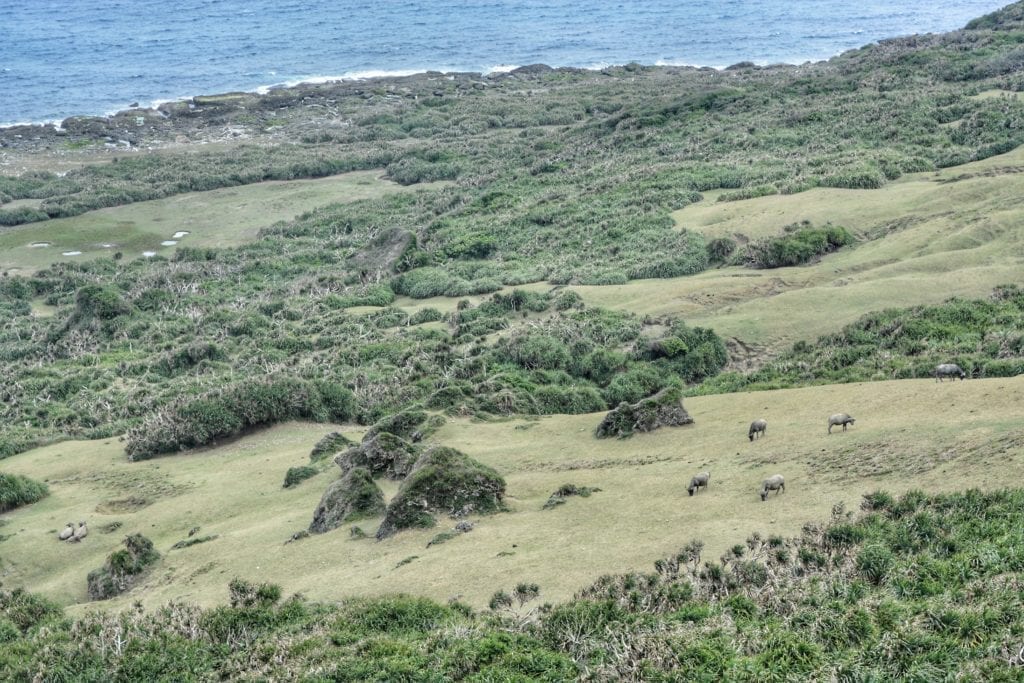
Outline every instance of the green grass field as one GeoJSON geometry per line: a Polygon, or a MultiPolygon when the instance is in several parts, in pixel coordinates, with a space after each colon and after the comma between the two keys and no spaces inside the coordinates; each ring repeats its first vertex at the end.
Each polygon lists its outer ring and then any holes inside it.
{"type": "Polygon", "coordinates": [[[140,258],[145,251],[169,257],[178,246],[203,247],[229,247],[253,240],[261,229],[327,204],[377,198],[391,192],[415,190],[381,179],[381,171],[360,171],[314,180],[275,181],[189,194],[89,212],[80,216],[24,225],[0,231],[0,271],[25,274],[57,262],[95,258],[121,251],[126,258],[140,258]],[[64,256],[65,252],[82,252],[72,256],[64,256]],[[163,245],[163,241],[174,241],[175,245],[163,245]]]}
{"type": "MultiPolygon", "coordinates": [[[[293,423],[276,427],[212,449],[129,464],[118,441],[64,442],[6,459],[4,470],[46,481],[52,494],[41,502],[6,515],[0,554],[4,586],[25,586],[80,610],[86,599],[85,577],[132,532],[150,537],[164,557],[141,586],[106,604],[116,609],[138,600],[154,607],[175,599],[210,605],[222,602],[226,582],[236,576],[281,584],[286,593],[300,592],[319,601],[403,591],[444,600],[455,595],[480,608],[493,592],[524,580],[540,584],[543,600],[562,601],[604,573],[651,569],[651,563],[696,538],[706,542],[705,558],[713,559],[751,533],[796,535],[805,521],[826,519],[837,502],[855,509],[862,494],[882,488],[896,494],[914,487],[933,492],[1004,487],[1024,477],[1024,438],[1018,429],[1024,408],[1024,377],[938,384],[929,380],[910,380],[687,398],[695,424],[622,440],[595,440],[591,434],[601,414],[490,422],[452,421],[433,437],[497,469],[507,479],[509,513],[472,518],[477,528],[444,544],[426,549],[429,540],[455,523],[444,518],[433,530],[405,531],[383,542],[350,539],[349,526],[285,545],[291,534],[307,527],[323,489],[339,474],[334,467],[294,488],[281,488],[286,469],[307,462],[309,449],[331,426],[293,423]],[[545,512],[540,509],[552,492],[564,483],[603,489],[545,512]],[[80,545],[62,545],[55,536],[67,521],[87,520],[91,535],[80,545]],[[762,503],[757,492],[761,479],[777,472],[787,476],[787,491],[762,503]],[[842,410],[858,418],[848,433],[826,434],[826,416],[842,410]],[[685,488],[693,473],[711,470],[710,489],[688,498],[685,488]],[[748,423],[759,416],[769,420],[768,436],[751,444],[746,437],[748,423]],[[218,535],[213,540],[181,550],[169,549],[198,525],[197,536],[218,535]]],[[[345,435],[358,439],[363,428],[340,426],[345,435]]],[[[372,536],[378,520],[366,520],[357,524],[372,536]]],[[[384,482],[385,495],[392,496],[398,487],[384,482]]]]}
{"type": "MultiPolygon", "coordinates": [[[[456,595],[480,608],[494,591],[521,581],[537,582],[545,600],[563,600],[604,573],[642,570],[694,537],[704,540],[711,559],[752,533],[795,535],[805,521],[826,519],[835,503],[855,507],[867,491],[991,489],[1015,483],[1024,475],[1024,440],[1018,429],[1024,403],[1024,378],[943,384],[914,380],[700,397],[686,400],[697,424],[618,441],[596,441],[591,434],[601,414],[490,422],[454,420],[433,437],[499,470],[508,480],[510,513],[476,519],[476,530],[429,549],[426,542],[455,523],[445,519],[433,530],[404,532],[386,541],[350,540],[349,527],[286,545],[291,534],[306,528],[325,486],[338,474],[334,467],[288,491],[281,487],[286,469],[308,462],[308,452],[330,425],[286,424],[211,449],[131,464],[117,440],[59,443],[4,460],[4,470],[47,481],[53,494],[36,504],[5,516],[0,533],[0,578],[7,587],[25,586],[81,611],[86,600],[85,577],[132,532],[150,536],[163,557],[143,585],[107,604],[117,609],[138,600],[152,607],[180,599],[210,605],[223,602],[225,583],[234,576],[276,583],[319,600],[405,591],[443,600],[456,595]],[[540,509],[553,491],[566,482],[603,490],[545,512],[540,509]],[[67,521],[88,520],[91,534],[81,545],[60,545],[55,534],[67,521]],[[777,471],[787,475],[788,491],[762,504],[756,494],[760,479],[777,471]],[[826,435],[825,418],[838,410],[851,412],[859,421],[848,434],[826,435]],[[706,468],[712,473],[710,490],[690,499],[684,489],[691,475],[706,468]],[[194,527],[218,538],[189,548],[170,550],[194,527]],[[769,419],[768,437],[748,443],[746,426],[758,416],[769,419]]],[[[862,241],[807,266],[759,271],[730,266],[692,276],[598,287],[570,285],[587,303],[656,316],[674,314],[766,354],[837,329],[873,309],[943,301],[950,296],[983,297],[997,284],[1021,281],[1024,246],[1021,235],[1024,151],[1019,150],[981,162],[903,178],[878,190],[825,189],[732,202],[715,202],[716,193],[674,215],[679,225],[711,238],[726,236],[749,240],[780,233],[784,225],[805,220],[846,226],[862,241]]],[[[131,258],[146,250],[169,253],[159,242],[184,229],[181,246],[227,246],[253,239],[260,228],[327,203],[373,197],[404,189],[364,171],[320,180],[268,183],[178,196],[0,232],[0,269],[28,273],[61,259],[63,251],[82,250],[82,260],[119,250],[131,258]]],[[[457,298],[399,299],[394,304],[410,313],[426,307],[452,312],[457,298]]],[[[55,309],[37,302],[35,315],[52,315],[55,309]]],[[[340,426],[349,437],[358,438],[363,428],[340,426]]],[[[372,536],[378,519],[358,524],[372,536]]],[[[524,289],[548,290],[551,284],[535,282],[524,289]]],[[[383,484],[390,497],[398,486],[383,484]]]]}
{"type": "Polygon", "coordinates": [[[792,195],[776,195],[732,202],[715,202],[716,193],[707,193],[705,200],[673,214],[680,227],[700,232],[709,238],[728,237],[751,240],[781,233],[785,225],[807,220],[818,226],[828,222],[848,228],[863,241],[806,266],[765,270],[730,267],[708,270],[697,275],[666,280],[646,280],[610,287],[573,286],[588,303],[654,315],[679,315],[691,323],[710,327],[723,336],[777,351],[801,339],[810,340],[837,329],[873,309],[940,302],[952,296],[983,298],[999,283],[1020,283],[1024,265],[1024,237],[1019,228],[1024,212],[1018,199],[1024,191],[1024,150],[1020,150],[935,173],[909,175],[878,190],[815,189],[792,195]]]}

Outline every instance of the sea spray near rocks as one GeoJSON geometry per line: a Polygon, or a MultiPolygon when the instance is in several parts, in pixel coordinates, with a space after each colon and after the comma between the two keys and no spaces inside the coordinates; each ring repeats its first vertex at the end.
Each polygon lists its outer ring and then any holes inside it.
{"type": "Polygon", "coordinates": [[[427,0],[417,3],[330,3],[320,0],[298,5],[290,3],[186,0],[181,3],[137,2],[99,13],[90,3],[64,3],[56,14],[46,3],[0,3],[4,18],[19,30],[6,33],[0,55],[0,85],[6,94],[0,109],[0,123],[58,121],[74,115],[111,113],[138,104],[154,106],[202,93],[262,90],[302,82],[404,74],[433,70],[487,72],[525,63],[585,67],[632,62],[723,66],[748,59],[761,64],[822,59],[894,35],[951,30],[1006,3],[999,0],[910,0],[896,5],[878,0],[855,3],[821,0],[794,3],[775,0],[751,0],[711,9],[696,0],[652,0],[641,5],[615,3],[580,5],[570,0],[557,0],[541,5],[500,0],[460,11],[460,3],[427,0]],[[125,41],[131,37],[131,51],[126,58],[125,41]]]}

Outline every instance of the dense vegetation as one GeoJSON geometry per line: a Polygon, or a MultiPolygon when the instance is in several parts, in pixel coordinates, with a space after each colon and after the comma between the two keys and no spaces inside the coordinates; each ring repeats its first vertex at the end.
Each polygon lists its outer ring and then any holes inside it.
{"type": "Polygon", "coordinates": [[[970,377],[1000,377],[1024,374],[1024,290],[1014,284],[997,288],[987,300],[951,300],[939,305],[885,310],[868,314],[836,333],[823,336],[813,343],[798,342],[791,350],[752,373],[725,372],[691,389],[691,393],[705,394],[744,390],[772,389],[806,385],[921,377],[933,377],[937,363],[958,363],[970,377]]]}
{"type": "Polygon", "coordinates": [[[645,321],[627,314],[584,308],[577,296],[559,292],[495,294],[478,306],[464,305],[441,321],[416,323],[400,309],[386,307],[368,314],[350,314],[330,283],[331,275],[310,275],[304,262],[251,258],[250,250],[263,253],[264,245],[201,256],[182,249],[173,261],[100,262],[59,265],[28,278],[0,278],[0,297],[14,313],[0,332],[0,357],[9,380],[0,386],[0,455],[8,455],[47,441],[72,436],[98,439],[127,432],[128,454],[137,460],[205,444],[263,425],[294,418],[372,423],[384,416],[414,406],[458,414],[575,413],[602,410],[623,400],[635,401],[680,377],[693,382],[717,372],[726,362],[725,347],[714,333],[675,321],[645,321]],[[32,317],[28,301],[40,295],[61,308],[53,318],[32,317]],[[651,352],[651,337],[664,341],[662,352],[651,352]]]}
{"type": "Polygon", "coordinates": [[[88,594],[92,600],[101,600],[110,598],[129,590],[132,586],[159,558],[159,554],[155,549],[152,542],[143,535],[137,533],[124,538],[125,548],[111,554],[103,566],[89,573],[87,579],[88,594]]]}
{"type": "Polygon", "coordinates": [[[6,473],[0,473],[0,513],[8,511],[18,507],[36,502],[49,494],[47,485],[24,476],[6,473]]]}
{"type": "MultiPolygon", "coordinates": [[[[485,79],[417,77],[362,86],[327,84],[245,98],[203,99],[204,117],[174,106],[131,134],[156,138],[232,124],[252,132],[252,144],[122,157],[116,163],[88,164],[61,176],[38,172],[0,179],[0,199],[37,199],[41,209],[0,211],[7,223],[40,216],[69,216],[97,207],[272,178],[314,177],[354,169],[382,168],[397,182],[450,181],[443,187],[329,207],[263,230],[257,243],[230,249],[179,248],[173,258],[79,262],[0,280],[0,361],[6,381],[0,388],[0,456],[66,437],[102,438],[130,432],[129,447],[139,458],[199,445],[283,418],[352,419],[368,424],[397,410],[416,407],[459,414],[568,413],[599,411],[714,375],[726,362],[724,347],[713,332],[582,307],[573,294],[509,292],[446,316],[430,307],[410,316],[392,306],[397,295],[462,297],[535,282],[608,284],[693,273],[733,253],[728,244],[705,245],[701,236],[675,229],[669,214],[713,189],[729,189],[728,199],[821,186],[871,189],[911,171],[929,170],[998,154],[1024,142],[1024,102],[1015,96],[974,97],[985,91],[1021,91],[1017,52],[1024,33],[1018,4],[953,33],[883,41],[815,65],[761,68],[744,63],[723,71],[631,65],[596,72],[534,68],[485,79]],[[300,405],[250,404],[245,392],[287,386],[308,399],[300,405]],[[261,144],[261,136],[271,121],[292,143],[261,144]],[[318,103],[331,105],[335,122],[312,118],[318,103]],[[52,319],[32,315],[33,302],[57,307],[52,319]],[[380,307],[369,314],[352,315],[352,306],[380,307]]],[[[850,241],[840,228],[805,228],[752,251],[761,267],[799,263],[850,241]]],[[[84,119],[67,124],[64,142],[77,147],[103,140],[105,121],[84,119]]],[[[731,376],[715,387],[751,383],[731,376]]]]}
{"type": "Polygon", "coordinates": [[[535,606],[544,587],[522,583],[510,592],[497,587],[489,611],[475,612],[457,601],[444,605],[409,596],[349,600],[339,605],[314,604],[297,595],[282,601],[279,587],[235,579],[229,586],[230,604],[207,610],[176,603],[152,612],[93,613],[72,621],[46,601],[22,591],[0,592],[0,675],[7,680],[133,681],[172,677],[178,680],[273,679],[446,681],[451,680],[649,680],[653,681],[914,680],[1019,681],[1021,669],[1007,663],[1024,644],[1024,613],[1019,609],[1024,571],[1024,491],[970,492],[931,497],[914,490],[896,499],[882,491],[866,495],[858,516],[836,508],[828,524],[806,524],[800,538],[751,537],[716,561],[701,558],[702,543],[694,541],[655,565],[653,572],[603,577],[565,604],[535,606]]]}
{"type": "Polygon", "coordinates": [[[798,224],[785,227],[783,235],[763,239],[747,245],[740,261],[755,268],[775,268],[800,265],[807,263],[816,257],[824,255],[854,242],[854,237],[844,228],[832,225],[816,228],[810,225],[798,224]]]}

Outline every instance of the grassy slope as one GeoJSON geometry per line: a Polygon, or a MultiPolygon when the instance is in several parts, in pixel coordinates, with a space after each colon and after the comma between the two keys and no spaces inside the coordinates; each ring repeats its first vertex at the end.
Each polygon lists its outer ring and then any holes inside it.
{"type": "Polygon", "coordinates": [[[885,236],[842,250],[810,266],[757,271],[738,267],[709,270],[695,276],[664,280],[637,281],[619,287],[574,287],[589,303],[655,315],[678,314],[692,323],[711,327],[724,337],[733,337],[777,351],[800,339],[811,339],[836,329],[877,308],[939,302],[952,296],[985,297],[997,283],[1020,283],[1024,253],[1024,237],[1018,228],[1024,213],[1018,200],[1024,190],[1024,148],[1003,155],[933,173],[909,175],[878,190],[815,189],[794,195],[779,195],[732,202],[715,203],[715,194],[674,214],[679,225],[715,237],[742,235],[750,240],[780,233],[786,224],[805,220],[842,225],[862,237],[885,236]]]}
{"type": "MultiPolygon", "coordinates": [[[[286,468],[306,462],[310,447],[330,426],[289,424],[206,451],[129,465],[117,441],[62,443],[5,459],[4,470],[48,481],[52,493],[46,500],[9,515],[3,533],[14,534],[0,545],[2,580],[7,587],[25,586],[68,604],[85,601],[85,575],[119,545],[124,535],[138,531],[150,537],[164,557],[143,585],[108,605],[119,608],[139,599],[152,607],[177,598],[209,605],[223,601],[223,585],[234,575],[281,584],[286,592],[300,591],[317,600],[405,591],[443,600],[456,594],[480,608],[494,591],[524,580],[539,583],[545,600],[562,600],[603,573],[650,569],[651,563],[693,538],[705,539],[710,560],[755,530],[768,534],[794,535],[805,521],[826,518],[835,503],[857,506],[861,494],[880,488],[896,493],[916,486],[931,491],[999,488],[1024,477],[1024,438],[1019,433],[1019,416],[1024,408],[1024,377],[938,385],[925,379],[702,397],[686,400],[696,425],[621,440],[596,441],[590,434],[600,415],[558,416],[534,421],[452,422],[434,437],[498,469],[507,478],[511,513],[479,518],[476,530],[428,550],[425,543],[453,523],[446,519],[434,530],[404,532],[382,543],[349,540],[348,527],[288,545],[282,542],[308,523],[320,495],[335,473],[334,468],[291,490],[280,488],[286,468]],[[546,512],[539,508],[562,483],[601,487],[601,492],[546,512]],[[88,519],[92,533],[81,546],[59,544],[54,536],[66,521],[88,519]],[[762,477],[777,472],[787,475],[788,492],[761,504],[756,492],[762,477]],[[825,418],[842,409],[859,418],[850,433],[826,435],[825,418]],[[97,504],[134,497],[154,501],[136,512],[98,513],[97,504]],[[690,499],[683,490],[692,473],[711,468],[710,490],[690,499]],[[168,550],[195,525],[200,535],[219,534],[218,539],[183,550],[168,550]],[[770,422],[766,439],[750,444],[745,437],[749,421],[762,415],[770,422]],[[115,520],[124,522],[119,530],[105,535],[99,527],[115,520]],[[414,555],[419,558],[397,569],[399,561],[414,555]]],[[[378,519],[359,524],[371,533],[378,519]]],[[[385,484],[385,495],[392,496],[397,487],[385,484]]],[[[344,432],[358,439],[358,428],[344,432]]]]}
{"type": "Polygon", "coordinates": [[[253,240],[260,229],[279,221],[292,219],[302,213],[327,204],[377,198],[388,193],[433,186],[429,184],[407,188],[380,178],[380,171],[360,171],[315,180],[277,181],[178,195],[164,199],[93,211],[80,216],[25,225],[0,232],[0,269],[21,273],[30,272],[58,261],[86,259],[121,251],[129,258],[140,256],[144,250],[170,256],[177,247],[160,245],[180,230],[190,234],[178,240],[179,245],[193,247],[229,247],[253,240]],[[82,255],[75,257],[61,256],[64,251],[82,251],[82,255]],[[28,246],[35,242],[49,242],[52,246],[44,248],[28,246]]]}

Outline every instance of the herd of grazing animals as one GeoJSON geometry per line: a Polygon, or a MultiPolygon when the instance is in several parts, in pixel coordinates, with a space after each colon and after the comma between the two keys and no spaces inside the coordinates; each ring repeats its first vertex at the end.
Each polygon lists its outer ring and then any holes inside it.
{"type": "MultiPolygon", "coordinates": [[[[940,382],[946,377],[963,380],[966,376],[965,371],[957,364],[947,363],[936,366],[934,373],[935,380],[940,382]]],[[[785,492],[784,476],[780,474],[776,474],[763,480],[759,495],[764,502],[771,491],[785,492]]],[[[846,413],[832,414],[828,419],[828,434],[832,434],[832,427],[837,426],[842,426],[844,432],[856,422],[855,418],[846,413]]],[[[751,423],[748,432],[750,442],[765,435],[767,430],[767,421],[763,419],[757,419],[751,423]]],[[[693,477],[687,490],[691,497],[702,487],[707,488],[710,473],[702,472],[693,477]]]]}

